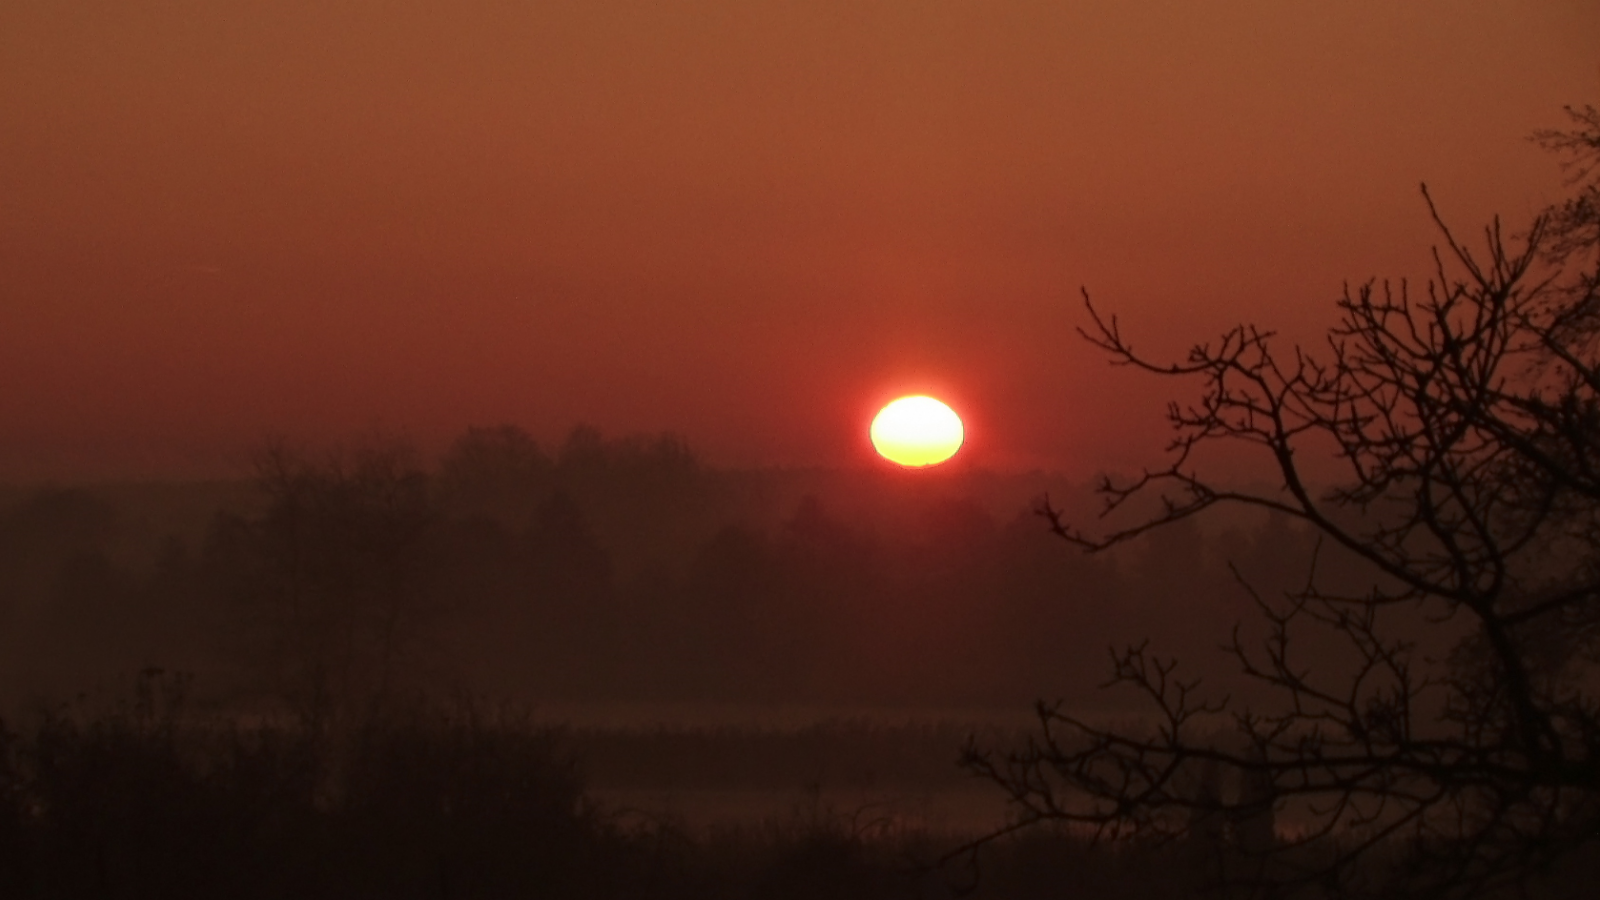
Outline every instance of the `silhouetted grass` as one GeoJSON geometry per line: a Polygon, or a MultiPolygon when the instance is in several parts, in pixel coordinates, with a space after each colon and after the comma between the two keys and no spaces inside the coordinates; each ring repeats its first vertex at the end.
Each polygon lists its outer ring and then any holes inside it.
{"type": "Polygon", "coordinates": [[[571,763],[559,756],[551,733],[510,716],[485,714],[466,704],[444,711],[425,707],[336,730],[277,724],[252,725],[140,705],[96,714],[77,709],[52,710],[23,734],[6,732],[0,782],[0,895],[15,897],[514,897],[533,890],[546,897],[631,896],[636,844],[589,808],[571,763]]]}
{"type": "MultiPolygon", "coordinates": [[[[847,760],[853,748],[888,770],[904,764],[913,778],[938,780],[916,760],[944,741],[952,756],[960,736],[955,726],[887,726],[845,721],[791,732],[733,730],[629,732],[608,749],[598,729],[571,736],[511,713],[464,702],[403,708],[337,727],[196,714],[183,703],[182,681],[147,675],[131,703],[98,712],[81,706],[49,710],[23,729],[0,728],[0,897],[9,898],[599,898],[701,898],[709,900],[972,897],[976,900],[1016,900],[1068,896],[1161,900],[1196,895],[1212,871],[1195,847],[1122,843],[1097,848],[1063,830],[1036,829],[987,844],[975,855],[935,863],[973,835],[938,831],[871,806],[831,806],[818,786],[805,801],[763,818],[695,830],[659,817],[607,814],[588,800],[574,749],[614,753],[608,765],[640,765],[658,745],[663,760],[652,774],[685,777],[715,787],[718,768],[738,783],[759,786],[806,760],[847,760]],[[743,768],[730,764],[740,753],[765,756],[743,768]]],[[[1533,895],[1557,896],[1589,880],[1570,877],[1533,895]]]]}
{"type": "MultiPolygon", "coordinates": [[[[808,802],[764,819],[696,832],[659,819],[607,816],[588,801],[571,749],[603,743],[597,731],[578,741],[520,716],[464,703],[407,708],[336,727],[197,714],[183,703],[182,681],[151,674],[142,679],[134,702],[108,709],[62,707],[40,714],[29,728],[0,735],[0,896],[23,898],[193,897],[398,898],[531,897],[789,898],[918,897],[942,882],[926,865],[964,836],[933,833],[869,808],[837,809],[822,802],[820,788],[808,802]]],[[[647,757],[652,740],[660,740],[666,775],[687,757],[692,778],[714,786],[713,772],[741,753],[765,757],[745,768],[724,770],[738,783],[759,784],[818,756],[840,760],[866,747],[874,766],[907,767],[907,777],[938,779],[915,761],[924,746],[943,745],[950,771],[959,734],[954,726],[884,727],[853,721],[784,733],[723,730],[630,736],[622,763],[647,757]]]]}

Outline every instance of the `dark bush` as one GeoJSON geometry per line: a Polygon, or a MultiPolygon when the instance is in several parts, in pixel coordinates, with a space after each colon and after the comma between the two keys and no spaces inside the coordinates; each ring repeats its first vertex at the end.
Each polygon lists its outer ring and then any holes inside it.
{"type": "Polygon", "coordinates": [[[580,897],[636,896],[629,874],[642,870],[636,842],[611,828],[587,804],[572,765],[559,757],[553,735],[510,716],[485,716],[468,707],[372,721],[341,735],[285,725],[196,717],[175,706],[155,712],[142,703],[100,714],[65,708],[42,716],[37,727],[19,736],[0,730],[0,894],[9,897],[252,897],[351,898],[580,897]]]}

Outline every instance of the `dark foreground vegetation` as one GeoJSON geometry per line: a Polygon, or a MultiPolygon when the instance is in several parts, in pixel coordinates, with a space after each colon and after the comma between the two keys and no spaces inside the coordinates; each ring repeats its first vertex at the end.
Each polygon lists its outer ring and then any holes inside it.
{"type": "MultiPolygon", "coordinates": [[[[0,731],[0,895],[9,898],[281,898],[901,898],[1188,897],[1211,883],[1230,850],[1224,840],[1124,844],[1091,850],[1088,839],[1059,829],[1038,829],[959,853],[973,836],[884,815],[871,806],[848,808],[813,802],[754,821],[693,830],[671,820],[608,810],[589,799],[570,734],[532,724],[526,717],[460,702],[446,708],[418,706],[342,729],[321,729],[303,722],[250,722],[197,714],[184,701],[187,680],[148,672],[131,701],[95,712],[81,706],[39,714],[28,729],[0,731]]],[[[677,738],[709,755],[764,746],[779,756],[809,756],[823,743],[913,744],[926,730],[903,735],[857,723],[799,732],[794,740],[720,732],[677,738]]],[[[1547,886],[1549,896],[1584,896],[1593,874],[1576,870],[1547,886]]],[[[617,747],[640,738],[613,739],[612,755],[639,752],[617,747]]]]}
{"type": "MultiPolygon", "coordinates": [[[[82,705],[38,714],[26,730],[0,730],[0,896],[20,898],[199,897],[399,898],[508,897],[843,897],[940,897],[975,886],[969,857],[939,869],[935,863],[966,837],[879,815],[872,808],[836,809],[817,802],[757,821],[694,831],[666,819],[607,811],[588,799],[569,736],[514,714],[462,703],[389,712],[351,727],[323,728],[304,722],[249,722],[195,713],[185,702],[187,679],[147,672],[131,701],[94,712],[82,705]]],[[[1053,896],[1062,884],[1098,883],[1129,896],[1180,896],[1193,886],[1179,870],[1153,882],[1128,853],[1087,858],[1075,839],[1038,835],[986,849],[979,897],[1053,896]]],[[[806,756],[827,742],[906,743],[878,729],[853,726],[800,734],[795,740],[717,733],[677,739],[707,754],[756,746],[806,756]]]]}

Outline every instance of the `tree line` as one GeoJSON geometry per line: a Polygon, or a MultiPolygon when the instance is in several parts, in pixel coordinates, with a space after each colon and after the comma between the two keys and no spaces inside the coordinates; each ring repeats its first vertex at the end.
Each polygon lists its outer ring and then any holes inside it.
{"type": "Polygon", "coordinates": [[[1227,561],[1271,582],[1291,577],[1310,550],[1309,535],[1271,519],[1246,520],[1216,531],[1166,531],[1123,554],[1095,558],[1062,553],[1024,498],[1037,479],[1014,475],[1011,507],[985,493],[984,474],[912,481],[889,474],[723,470],[706,465],[673,436],[609,438],[583,427],[549,451],[514,425],[468,430],[435,462],[399,440],[380,441],[334,453],[271,445],[261,448],[249,484],[188,487],[189,526],[152,511],[162,504],[92,488],[46,488],[15,496],[0,512],[0,598],[11,679],[34,697],[116,685],[147,666],[193,672],[225,702],[285,707],[305,716],[343,715],[426,691],[464,691],[528,701],[688,700],[936,706],[1028,703],[1043,689],[1087,704],[1109,641],[1150,630],[1209,649],[1242,610],[1227,561]]]}

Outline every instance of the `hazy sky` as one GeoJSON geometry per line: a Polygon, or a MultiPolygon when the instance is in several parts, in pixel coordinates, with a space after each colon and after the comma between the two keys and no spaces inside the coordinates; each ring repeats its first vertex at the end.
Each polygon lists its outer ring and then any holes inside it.
{"type": "Polygon", "coordinates": [[[1447,217],[1469,232],[1496,210],[1516,225],[1560,194],[1559,170],[1525,136],[1561,122],[1562,104],[1600,102],[1600,4],[1589,0],[1101,0],[798,0],[339,2],[320,0],[8,0],[0,5],[0,478],[228,471],[267,433],[334,441],[376,427],[438,441],[467,425],[512,422],[552,439],[582,419],[611,432],[676,429],[714,462],[855,464],[863,458],[871,410],[901,392],[938,392],[967,417],[972,463],[1089,472],[1156,453],[1164,388],[1110,369],[1073,335],[1083,285],[1151,349],[1175,349],[1244,318],[1308,334],[1330,317],[1342,280],[1421,271],[1432,234],[1416,186],[1426,180],[1447,217]]]}

